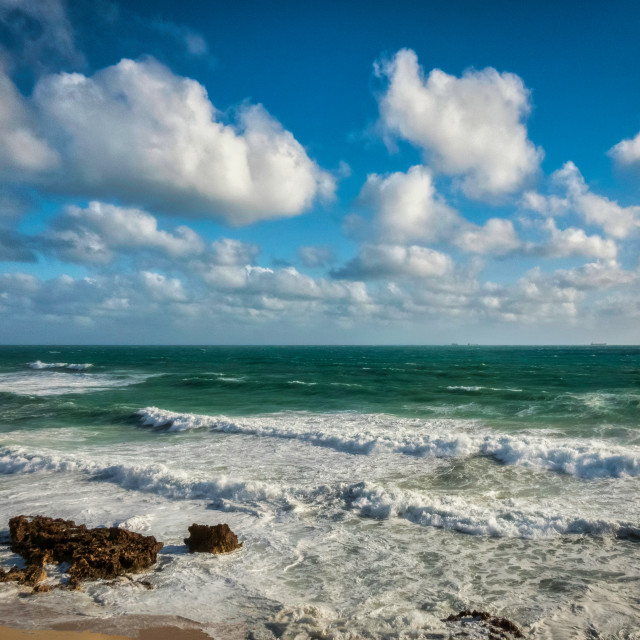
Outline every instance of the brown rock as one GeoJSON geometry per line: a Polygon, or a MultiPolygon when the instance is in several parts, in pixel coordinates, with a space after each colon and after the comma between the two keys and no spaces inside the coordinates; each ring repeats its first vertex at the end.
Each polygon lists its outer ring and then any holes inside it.
{"type": "Polygon", "coordinates": [[[242,543],[239,543],[237,537],[231,530],[227,524],[220,524],[212,526],[205,525],[201,525],[194,523],[188,529],[190,536],[184,540],[191,553],[196,552],[208,552],[216,554],[230,552],[242,547],[242,543]]]}
{"type": "Polygon", "coordinates": [[[13,551],[20,554],[29,565],[27,572],[32,571],[28,579],[33,580],[37,577],[36,568],[45,573],[41,568],[44,563],[69,563],[70,586],[75,589],[82,580],[108,579],[130,572],[136,572],[147,568],[156,562],[158,551],[164,546],[152,536],[146,536],[118,528],[103,528],[89,529],[84,525],[76,525],[73,521],[37,516],[30,518],[26,516],[18,516],[10,520],[9,525],[13,551]]]}
{"type": "Polygon", "coordinates": [[[20,569],[16,566],[13,567],[7,572],[0,570],[0,582],[7,582],[14,581],[24,585],[34,586],[45,578],[47,574],[41,566],[32,565],[24,569],[20,569]]]}
{"type": "Polygon", "coordinates": [[[32,593],[32,594],[43,593],[47,593],[51,591],[51,585],[45,584],[38,584],[33,588],[32,593]]]}
{"type": "Polygon", "coordinates": [[[25,571],[20,569],[16,565],[8,571],[0,570],[0,582],[9,582],[14,581],[19,582],[24,579],[25,571]]]}

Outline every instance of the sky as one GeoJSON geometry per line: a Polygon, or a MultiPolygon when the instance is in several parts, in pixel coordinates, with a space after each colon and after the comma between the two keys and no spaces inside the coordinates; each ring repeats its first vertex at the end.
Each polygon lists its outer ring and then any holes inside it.
{"type": "Polygon", "coordinates": [[[0,344],[585,344],[639,344],[640,337],[640,5],[636,2],[395,1],[252,1],[0,0],[0,344]]]}

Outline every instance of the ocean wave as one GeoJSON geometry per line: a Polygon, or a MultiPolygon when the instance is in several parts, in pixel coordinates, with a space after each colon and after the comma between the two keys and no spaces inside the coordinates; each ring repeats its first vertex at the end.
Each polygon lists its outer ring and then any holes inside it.
{"type": "Polygon", "coordinates": [[[37,361],[26,364],[28,367],[35,370],[52,369],[65,369],[75,371],[83,371],[92,367],[93,363],[82,363],[84,364],[76,363],[48,363],[37,360],[37,361]]]}
{"type": "Polygon", "coordinates": [[[4,373],[0,375],[0,392],[5,392],[23,396],[47,396],[93,392],[141,383],[151,376],[142,374],[113,375],[105,374],[87,374],[80,370],[72,375],[59,371],[45,370],[38,373],[26,372],[4,373]]]}
{"type": "Polygon", "coordinates": [[[231,419],[226,417],[172,412],[152,406],[137,411],[142,425],[176,431],[206,428],[212,431],[298,440],[348,453],[369,455],[380,447],[400,454],[428,458],[462,458],[474,456],[484,456],[506,465],[517,465],[529,468],[546,470],[587,479],[607,477],[640,476],[640,447],[611,445],[603,441],[574,439],[533,435],[529,432],[509,435],[501,435],[483,428],[471,421],[436,420],[422,421],[379,416],[362,414],[282,414],[231,419]]]}
{"type": "Polygon", "coordinates": [[[280,438],[302,440],[318,446],[323,446],[349,453],[358,453],[363,454],[370,453],[378,443],[378,438],[362,433],[362,437],[354,436],[348,437],[324,432],[320,429],[303,431],[296,429],[297,422],[289,427],[285,426],[280,415],[280,421],[277,417],[259,418],[230,419],[223,416],[213,416],[184,413],[178,413],[160,409],[156,407],[147,407],[137,412],[143,426],[159,428],[165,428],[170,431],[184,431],[203,428],[219,432],[280,438]]]}
{"type": "Polygon", "coordinates": [[[308,382],[296,380],[292,380],[287,382],[289,383],[287,384],[293,385],[314,386],[318,384],[317,382],[308,382]]]}
{"type": "Polygon", "coordinates": [[[403,518],[422,526],[440,528],[468,534],[497,537],[542,538],[571,534],[602,535],[611,534],[621,538],[640,539],[640,523],[624,522],[549,512],[537,509],[526,509],[509,501],[503,505],[493,503],[487,506],[479,506],[456,496],[432,497],[421,493],[395,489],[388,490],[367,482],[361,482],[345,489],[345,498],[351,509],[356,510],[361,516],[379,519],[403,518]]]}
{"type": "Polygon", "coordinates": [[[370,482],[340,483],[303,488],[282,486],[265,482],[237,480],[226,477],[196,477],[191,471],[171,469],[163,464],[126,464],[109,461],[98,461],[71,454],[63,456],[53,452],[30,452],[23,448],[13,446],[0,449],[0,474],[24,474],[42,472],[80,472],[95,481],[113,483],[124,489],[154,494],[173,500],[206,500],[213,508],[224,511],[244,512],[257,517],[280,512],[307,511],[309,507],[316,508],[325,517],[336,510],[356,513],[360,517],[382,520],[403,519],[420,526],[437,528],[470,535],[512,538],[544,538],[579,534],[596,536],[611,535],[620,538],[640,540],[640,523],[599,517],[590,514],[565,512],[564,506],[559,511],[530,506],[525,500],[484,498],[480,504],[455,495],[441,496],[392,487],[388,488],[370,482]]]}
{"type": "Polygon", "coordinates": [[[265,483],[235,481],[224,476],[213,479],[195,479],[185,470],[173,470],[165,465],[157,463],[150,464],[128,465],[111,461],[101,462],[85,459],[76,455],[68,454],[63,457],[53,452],[30,452],[20,447],[7,447],[0,450],[0,474],[28,474],[42,471],[53,472],[79,472],[89,475],[93,480],[113,483],[125,489],[155,494],[174,500],[205,500],[218,510],[241,511],[259,515],[263,510],[262,504],[283,498],[281,491],[265,483]]]}

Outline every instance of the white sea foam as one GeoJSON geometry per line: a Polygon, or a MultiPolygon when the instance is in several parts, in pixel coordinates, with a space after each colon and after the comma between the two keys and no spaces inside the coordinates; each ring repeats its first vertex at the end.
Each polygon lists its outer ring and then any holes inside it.
{"type": "Polygon", "coordinates": [[[64,373],[59,371],[44,370],[37,373],[33,372],[0,373],[0,392],[7,392],[25,396],[45,396],[92,392],[110,388],[122,387],[142,382],[150,376],[139,374],[111,375],[107,374],[87,374],[80,371],[73,374],[64,373]]]}
{"type": "MultiPolygon", "coordinates": [[[[458,496],[442,496],[392,487],[387,488],[371,482],[340,483],[306,487],[286,487],[271,483],[230,479],[226,476],[206,477],[192,471],[171,469],[162,464],[124,464],[106,460],[94,460],[71,454],[62,456],[51,451],[31,452],[21,447],[6,447],[0,451],[0,474],[18,474],[44,472],[82,473],[96,481],[113,483],[125,489],[154,494],[172,500],[204,500],[217,510],[246,513],[255,516],[318,508],[325,516],[336,509],[352,511],[365,518],[386,519],[404,519],[421,526],[438,528],[473,535],[518,538],[542,538],[573,534],[600,535],[640,538],[640,522],[624,521],[596,516],[586,513],[572,513],[561,504],[561,509],[533,507],[525,500],[486,498],[479,502],[473,502],[458,496]]],[[[144,518],[131,523],[137,527],[145,527],[144,518]]]]}
{"type": "Polygon", "coordinates": [[[623,522],[551,512],[524,506],[513,500],[489,502],[486,506],[475,504],[456,496],[429,496],[423,493],[394,489],[388,490],[364,481],[349,487],[344,491],[351,508],[357,510],[362,516],[380,519],[403,518],[423,526],[440,528],[475,535],[500,537],[540,538],[571,534],[601,535],[612,534],[621,537],[640,537],[640,522],[623,522]]]}
{"type": "Polygon", "coordinates": [[[640,476],[640,447],[631,445],[623,447],[596,440],[587,441],[526,433],[502,435],[481,427],[472,421],[400,419],[388,416],[355,414],[312,414],[296,413],[237,418],[171,412],[153,406],[137,411],[144,426],[161,427],[176,431],[205,428],[214,431],[279,438],[294,439],[352,454],[372,454],[378,447],[406,455],[430,458],[461,458],[473,456],[486,456],[502,464],[547,470],[583,478],[640,476]]]}
{"type": "Polygon", "coordinates": [[[27,365],[31,368],[39,370],[40,369],[44,369],[63,368],[67,366],[67,363],[46,363],[38,360],[27,365]]]}
{"type": "Polygon", "coordinates": [[[53,451],[31,452],[19,446],[0,448],[0,474],[24,474],[42,472],[77,472],[89,475],[95,480],[114,483],[125,489],[151,493],[175,500],[208,500],[217,510],[246,511],[258,516],[261,511],[261,504],[282,497],[282,491],[265,483],[234,481],[225,476],[212,479],[196,478],[186,470],[175,470],[158,463],[133,465],[118,463],[113,460],[98,461],[71,454],[61,455],[53,451]]]}
{"type": "Polygon", "coordinates": [[[287,384],[291,384],[307,386],[314,386],[318,384],[315,382],[308,382],[296,380],[292,380],[287,382],[289,383],[287,384]]]}
{"type": "Polygon", "coordinates": [[[94,364],[88,363],[81,364],[77,363],[65,363],[61,362],[55,363],[48,363],[38,360],[28,364],[28,367],[35,370],[52,369],[66,369],[74,371],[83,371],[91,368],[94,364]]]}

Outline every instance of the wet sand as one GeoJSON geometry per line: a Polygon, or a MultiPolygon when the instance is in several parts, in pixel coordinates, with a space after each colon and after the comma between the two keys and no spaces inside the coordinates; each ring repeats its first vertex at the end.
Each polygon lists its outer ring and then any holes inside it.
{"type": "Polygon", "coordinates": [[[199,630],[167,626],[161,627],[153,627],[136,631],[135,634],[124,636],[99,633],[88,631],[56,630],[24,630],[0,626],[0,640],[129,640],[133,639],[142,640],[212,640],[210,636],[199,630]]]}

